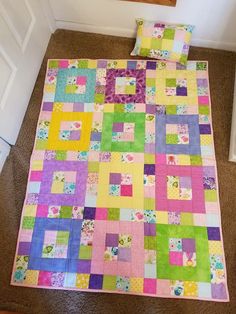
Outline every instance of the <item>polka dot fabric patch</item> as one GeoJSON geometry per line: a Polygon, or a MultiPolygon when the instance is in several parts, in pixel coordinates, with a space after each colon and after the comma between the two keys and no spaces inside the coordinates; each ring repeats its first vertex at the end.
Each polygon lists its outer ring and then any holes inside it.
{"type": "MultiPolygon", "coordinates": [[[[32,154],[27,188],[12,275],[11,284],[23,287],[32,287],[118,293],[158,297],[196,299],[226,302],[229,298],[226,279],[226,271],[221,226],[217,176],[213,142],[207,61],[189,61],[185,67],[167,61],[126,60],[79,60],[49,60],[47,70],[42,105],[37,128],[34,149],[32,154]]],[[[157,26],[151,35],[156,39],[170,40],[177,34],[172,30],[157,26]]]]}

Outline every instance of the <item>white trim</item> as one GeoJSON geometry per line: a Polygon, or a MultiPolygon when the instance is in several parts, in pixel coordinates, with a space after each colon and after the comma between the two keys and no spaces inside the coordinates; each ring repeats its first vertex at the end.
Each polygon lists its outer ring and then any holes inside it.
{"type": "Polygon", "coordinates": [[[236,71],[235,73],[235,77],[234,94],[233,108],[232,117],[231,131],[230,146],[229,157],[229,161],[236,162],[236,71]]]}
{"type": "Polygon", "coordinates": [[[5,142],[0,139],[0,174],[1,172],[1,171],[5,162],[6,159],[9,154],[10,150],[10,146],[5,143],[5,142]]]}
{"type": "Polygon", "coordinates": [[[42,6],[43,12],[46,17],[51,33],[53,33],[55,32],[57,28],[56,25],[56,21],[54,17],[52,8],[49,0],[40,0],[41,6],[42,6]]]}
{"type": "MultiPolygon", "coordinates": [[[[57,29],[65,29],[85,32],[102,34],[109,35],[120,36],[132,38],[135,38],[136,34],[136,31],[131,29],[122,28],[114,27],[108,27],[90,24],[81,23],[59,20],[55,20],[55,24],[57,29]]],[[[232,51],[236,51],[236,43],[232,42],[217,41],[209,40],[198,38],[193,38],[191,42],[191,45],[201,47],[205,47],[219,49],[223,49],[232,51]]]]}

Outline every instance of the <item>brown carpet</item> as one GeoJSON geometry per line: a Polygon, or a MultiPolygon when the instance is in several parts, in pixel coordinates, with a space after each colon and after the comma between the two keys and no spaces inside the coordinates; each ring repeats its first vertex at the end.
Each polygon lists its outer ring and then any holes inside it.
{"type": "Polygon", "coordinates": [[[122,38],[69,31],[59,30],[52,36],[34,88],[16,145],[12,149],[3,169],[0,179],[0,289],[0,309],[25,313],[104,313],[179,313],[202,313],[236,313],[236,192],[236,164],[228,162],[228,156],[230,132],[236,53],[200,48],[191,48],[190,59],[197,60],[208,60],[212,101],[213,123],[219,178],[223,231],[228,273],[228,280],[231,302],[226,304],[202,301],[180,300],[98,293],[84,293],[69,291],[50,290],[15,287],[9,285],[22,207],[24,200],[30,156],[32,151],[36,127],[42,96],[46,63],[47,58],[130,58],[129,54],[134,44],[134,39],[122,38]]]}

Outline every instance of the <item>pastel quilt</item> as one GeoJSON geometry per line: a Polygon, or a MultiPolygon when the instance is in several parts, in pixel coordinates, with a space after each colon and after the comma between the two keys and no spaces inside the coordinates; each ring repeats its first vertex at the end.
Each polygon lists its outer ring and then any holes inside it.
{"type": "Polygon", "coordinates": [[[37,128],[19,234],[11,284],[19,286],[145,295],[149,296],[228,301],[225,262],[221,227],[217,177],[212,128],[207,61],[189,61],[186,66],[161,61],[117,60],[79,60],[49,60],[46,75],[43,100],[37,128]]]}

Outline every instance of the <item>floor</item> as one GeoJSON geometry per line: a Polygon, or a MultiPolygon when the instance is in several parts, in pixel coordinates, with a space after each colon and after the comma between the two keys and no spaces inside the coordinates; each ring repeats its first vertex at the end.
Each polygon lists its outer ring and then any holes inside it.
{"type": "Polygon", "coordinates": [[[61,30],[57,30],[52,36],[35,85],[16,145],[12,149],[3,169],[0,179],[0,211],[1,215],[0,228],[0,310],[17,311],[23,313],[51,313],[104,313],[187,313],[235,313],[236,305],[236,228],[235,224],[236,202],[235,188],[236,184],[236,164],[228,162],[228,156],[229,144],[236,54],[224,51],[192,47],[190,51],[190,60],[208,60],[212,102],[213,124],[219,179],[223,231],[228,273],[228,280],[231,302],[226,304],[200,301],[166,299],[146,297],[96,293],[83,293],[67,291],[35,289],[15,287],[9,285],[22,207],[25,193],[30,156],[32,151],[36,127],[42,96],[47,58],[130,58],[129,53],[132,49],[134,43],[133,39],[122,38],[61,30]]]}

